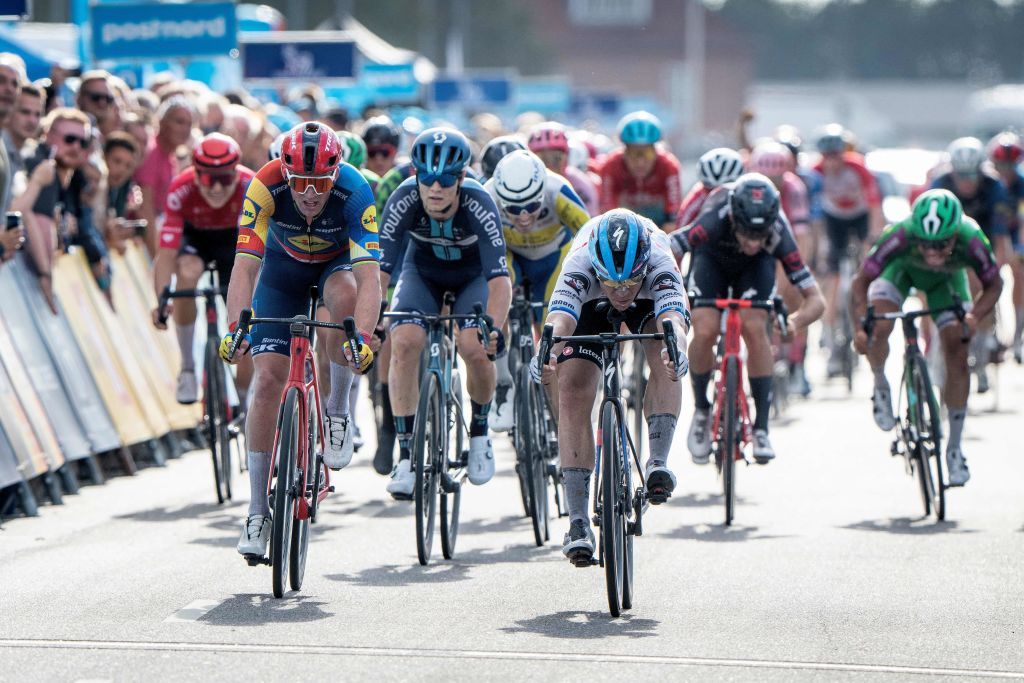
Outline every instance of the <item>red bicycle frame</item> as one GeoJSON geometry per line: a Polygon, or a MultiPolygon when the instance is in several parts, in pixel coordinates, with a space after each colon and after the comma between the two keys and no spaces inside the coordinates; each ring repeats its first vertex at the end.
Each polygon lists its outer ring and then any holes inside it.
{"type": "MultiPolygon", "coordinates": [[[[318,386],[316,365],[308,335],[293,334],[290,343],[290,363],[289,374],[281,396],[281,405],[284,405],[289,389],[296,388],[302,397],[299,407],[299,423],[302,436],[296,463],[302,473],[301,488],[302,495],[297,496],[297,509],[293,517],[298,520],[307,520],[310,515],[310,503],[306,495],[309,470],[308,464],[311,455],[309,451],[310,440],[307,432],[309,423],[308,409],[310,391],[314,397],[317,414],[323,417],[318,386]]],[[[326,498],[330,490],[330,477],[329,470],[326,466],[321,469],[325,476],[322,485],[315,495],[317,505],[326,498]]],[[[323,419],[317,419],[319,443],[326,443],[323,419]]],[[[274,443],[279,444],[281,423],[276,426],[274,443]]],[[[270,472],[273,473],[276,462],[276,447],[272,455],[270,472]]],[[[269,497],[273,477],[269,477],[267,484],[267,491],[269,497]]]]}
{"type": "Polygon", "coordinates": [[[726,369],[729,358],[735,358],[738,372],[736,390],[737,412],[740,422],[740,440],[735,444],[734,460],[743,460],[743,447],[752,441],[752,425],[749,413],[749,406],[744,387],[743,373],[744,367],[740,353],[742,324],[740,310],[754,307],[752,300],[720,299],[715,298],[714,303],[715,307],[726,312],[726,319],[723,346],[723,352],[715,387],[715,403],[711,434],[717,434],[721,422],[723,407],[722,402],[726,393],[726,369]]]}

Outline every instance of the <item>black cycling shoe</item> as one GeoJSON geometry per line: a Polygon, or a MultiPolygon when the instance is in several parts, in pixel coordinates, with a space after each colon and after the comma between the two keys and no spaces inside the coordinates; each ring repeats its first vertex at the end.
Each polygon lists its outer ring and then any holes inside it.
{"type": "Polygon", "coordinates": [[[647,497],[651,504],[658,505],[666,502],[671,496],[676,485],[676,479],[672,472],[665,466],[648,466],[646,475],[647,497]]]}
{"type": "Polygon", "coordinates": [[[396,436],[393,429],[383,429],[380,434],[380,442],[375,453],[373,461],[374,470],[381,475],[389,475],[394,467],[393,456],[396,436]]]}
{"type": "Polygon", "coordinates": [[[571,563],[578,567],[588,567],[594,564],[593,556],[595,551],[595,538],[592,530],[585,520],[576,519],[571,522],[569,532],[565,535],[563,543],[563,553],[571,563]]]}

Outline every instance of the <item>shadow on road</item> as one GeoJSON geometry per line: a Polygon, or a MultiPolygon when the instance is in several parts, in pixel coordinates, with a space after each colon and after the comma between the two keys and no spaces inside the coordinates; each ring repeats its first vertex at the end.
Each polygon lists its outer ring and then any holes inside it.
{"type": "Polygon", "coordinates": [[[532,534],[531,528],[531,521],[527,518],[520,515],[518,516],[507,516],[497,520],[484,520],[476,519],[460,522],[459,531],[460,534],[488,534],[496,532],[503,532],[514,531],[518,529],[522,529],[524,534],[532,534]]]}
{"type": "MultiPolygon", "coordinates": [[[[670,506],[695,507],[721,507],[724,511],[724,503],[723,494],[719,493],[714,494],[694,492],[681,496],[673,495],[668,504],[670,506]]],[[[736,500],[737,505],[749,504],[749,502],[741,496],[737,495],[736,500]]]]}
{"type": "Polygon", "coordinates": [[[628,614],[616,619],[604,612],[564,611],[552,614],[516,621],[514,626],[501,629],[505,633],[525,633],[536,634],[559,639],[597,639],[613,637],[644,638],[656,636],[660,622],[654,619],[634,617],[628,614]]]}
{"type": "Polygon", "coordinates": [[[198,623],[216,626],[248,626],[275,623],[302,623],[322,620],[335,615],[321,608],[328,603],[300,594],[292,593],[279,600],[265,594],[237,594],[200,618],[198,623]]]}
{"type": "Polygon", "coordinates": [[[412,518],[414,514],[414,509],[411,502],[403,501],[389,501],[373,500],[361,504],[349,505],[343,508],[326,505],[322,508],[333,515],[337,514],[348,516],[352,515],[367,518],[412,518]]]}
{"type": "Polygon", "coordinates": [[[704,542],[726,543],[787,538],[791,537],[790,535],[759,533],[759,527],[734,525],[727,527],[723,525],[695,524],[693,525],[683,525],[673,530],[657,534],[657,536],[683,540],[692,540],[704,542]]]}
{"type": "Polygon", "coordinates": [[[359,586],[372,587],[400,587],[421,584],[432,584],[466,580],[469,576],[470,564],[437,564],[425,566],[415,565],[386,565],[366,569],[353,574],[329,574],[324,577],[330,580],[344,582],[359,586]]]}
{"type": "Polygon", "coordinates": [[[896,534],[913,535],[954,534],[976,533],[976,530],[960,528],[958,521],[935,521],[930,517],[924,517],[910,518],[902,517],[877,520],[866,520],[841,527],[846,529],[862,531],[878,531],[896,534]]]}
{"type": "Polygon", "coordinates": [[[113,519],[152,522],[172,522],[176,521],[218,517],[228,517],[241,519],[241,509],[244,504],[243,502],[232,502],[225,505],[220,505],[213,503],[194,503],[178,508],[158,507],[116,516],[113,519]]]}

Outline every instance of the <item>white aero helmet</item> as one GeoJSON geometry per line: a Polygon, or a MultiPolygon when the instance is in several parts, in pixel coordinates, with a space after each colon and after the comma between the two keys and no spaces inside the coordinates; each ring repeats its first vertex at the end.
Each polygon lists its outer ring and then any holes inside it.
{"type": "Polygon", "coordinates": [[[726,147],[712,148],[700,157],[697,164],[697,177],[705,187],[710,189],[732,181],[738,178],[744,171],[742,158],[736,150],[726,147]]]}
{"type": "Polygon", "coordinates": [[[584,172],[588,171],[589,151],[584,143],[578,139],[570,137],[569,142],[568,165],[584,172]]]}
{"type": "Polygon", "coordinates": [[[269,147],[268,154],[269,160],[280,159],[282,152],[282,146],[284,141],[287,136],[286,132],[278,135],[273,141],[269,147]]]}
{"type": "Polygon", "coordinates": [[[538,156],[528,150],[515,150],[501,159],[495,168],[493,179],[495,191],[503,208],[507,205],[519,206],[538,203],[538,207],[543,198],[547,169],[538,156]]]}
{"type": "Polygon", "coordinates": [[[962,137],[951,142],[947,149],[949,159],[953,172],[959,175],[970,175],[979,173],[982,164],[986,158],[986,154],[983,143],[976,137],[962,137]]]}

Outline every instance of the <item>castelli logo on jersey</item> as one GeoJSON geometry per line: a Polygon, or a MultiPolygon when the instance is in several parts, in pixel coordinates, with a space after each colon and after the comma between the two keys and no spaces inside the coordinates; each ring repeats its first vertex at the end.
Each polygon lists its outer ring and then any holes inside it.
{"type": "Polygon", "coordinates": [[[562,353],[564,356],[568,356],[572,355],[574,349],[570,346],[565,346],[562,353]]]}

